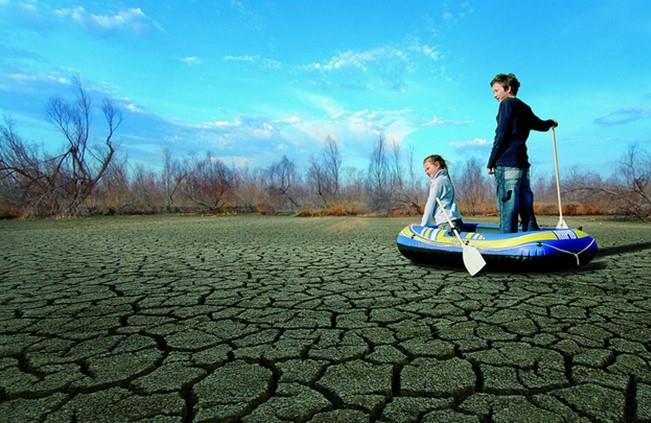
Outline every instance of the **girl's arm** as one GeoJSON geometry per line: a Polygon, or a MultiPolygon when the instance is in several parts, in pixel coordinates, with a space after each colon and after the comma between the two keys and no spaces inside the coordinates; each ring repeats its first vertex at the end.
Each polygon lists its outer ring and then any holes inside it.
{"type": "Polygon", "coordinates": [[[423,216],[421,220],[421,226],[425,226],[433,219],[434,213],[437,207],[436,198],[438,196],[440,196],[441,187],[436,178],[431,181],[428,195],[428,199],[424,209],[423,216]]]}

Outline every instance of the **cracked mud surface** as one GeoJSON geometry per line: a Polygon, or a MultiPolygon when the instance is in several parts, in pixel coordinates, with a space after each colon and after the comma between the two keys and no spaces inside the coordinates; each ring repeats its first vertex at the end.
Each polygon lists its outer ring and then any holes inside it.
{"type": "Polygon", "coordinates": [[[88,422],[112,421],[198,422],[203,421],[392,422],[651,421],[651,225],[573,218],[600,243],[601,253],[585,268],[553,273],[483,273],[471,279],[464,270],[415,266],[401,256],[395,246],[395,236],[411,219],[240,217],[125,217],[66,221],[0,222],[0,421],[88,422]]]}

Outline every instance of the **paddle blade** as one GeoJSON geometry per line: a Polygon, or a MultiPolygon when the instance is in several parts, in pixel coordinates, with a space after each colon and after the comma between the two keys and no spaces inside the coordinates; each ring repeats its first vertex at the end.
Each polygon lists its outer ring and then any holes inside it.
{"type": "Polygon", "coordinates": [[[462,255],[464,264],[467,270],[472,277],[479,272],[486,264],[484,259],[476,248],[467,245],[463,245],[463,251],[462,255]]]}

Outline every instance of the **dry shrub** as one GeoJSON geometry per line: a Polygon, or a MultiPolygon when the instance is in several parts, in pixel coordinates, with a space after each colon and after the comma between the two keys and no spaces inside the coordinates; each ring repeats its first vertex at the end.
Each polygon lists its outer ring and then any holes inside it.
{"type": "Polygon", "coordinates": [[[399,208],[394,208],[388,211],[387,216],[392,217],[398,217],[413,216],[420,215],[420,213],[416,213],[414,209],[415,208],[407,207],[397,207],[399,208]]]}
{"type": "Polygon", "coordinates": [[[309,205],[304,205],[296,216],[305,217],[328,216],[355,216],[360,214],[360,209],[358,204],[352,203],[339,203],[327,206],[317,210],[309,205]]]}
{"type": "Polygon", "coordinates": [[[480,207],[480,215],[485,216],[497,216],[498,214],[497,208],[496,204],[493,202],[491,203],[482,203],[480,207]]]}
{"type": "Polygon", "coordinates": [[[606,214],[603,210],[599,210],[596,206],[588,204],[578,203],[570,203],[563,206],[563,214],[570,216],[580,216],[589,215],[606,214]]]}
{"type": "MultiPolygon", "coordinates": [[[[570,216],[576,216],[608,214],[607,212],[597,206],[592,204],[578,203],[569,203],[563,204],[563,215],[570,216]]],[[[536,215],[558,215],[558,205],[554,203],[534,203],[534,211],[536,215]]]]}
{"type": "Polygon", "coordinates": [[[301,209],[297,214],[297,216],[302,217],[313,217],[320,216],[320,210],[317,210],[308,205],[304,205],[301,209]]]}
{"type": "Polygon", "coordinates": [[[538,202],[534,202],[534,213],[537,215],[557,215],[558,213],[558,208],[557,204],[538,202]]]}
{"type": "Polygon", "coordinates": [[[0,219],[14,219],[23,217],[23,214],[21,210],[15,207],[7,206],[0,206],[0,219]]]}
{"type": "Polygon", "coordinates": [[[354,216],[359,214],[359,208],[356,204],[352,203],[336,203],[338,204],[331,205],[322,209],[322,216],[354,216]]]}
{"type": "Polygon", "coordinates": [[[262,200],[258,200],[255,207],[257,212],[261,214],[261,215],[265,215],[274,214],[274,209],[268,203],[268,202],[262,200]]]}

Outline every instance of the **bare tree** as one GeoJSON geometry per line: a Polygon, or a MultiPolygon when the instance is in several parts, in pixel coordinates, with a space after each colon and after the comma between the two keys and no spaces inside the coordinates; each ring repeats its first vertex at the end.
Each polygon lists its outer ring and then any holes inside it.
{"type": "Polygon", "coordinates": [[[236,172],[235,179],[235,187],[234,191],[237,198],[238,206],[245,211],[259,211],[264,210],[264,201],[265,179],[261,169],[255,169],[248,167],[242,167],[236,172]]]}
{"type": "Polygon", "coordinates": [[[367,181],[366,185],[369,197],[371,210],[377,210],[388,211],[391,203],[392,193],[391,188],[391,179],[389,164],[386,151],[386,142],[383,136],[379,136],[373,149],[368,170],[367,181]]]}
{"type": "Polygon", "coordinates": [[[413,145],[410,145],[408,150],[407,159],[407,169],[408,167],[407,178],[405,181],[403,194],[404,198],[403,202],[412,210],[417,214],[422,214],[423,210],[421,206],[422,192],[422,185],[420,182],[421,179],[417,177],[415,168],[414,149],[413,145]]]}
{"type": "Polygon", "coordinates": [[[403,171],[401,153],[401,147],[400,143],[394,140],[390,146],[390,154],[388,158],[389,164],[389,172],[390,176],[391,192],[395,194],[400,192],[404,189],[403,178],[403,171]]]}
{"type": "Polygon", "coordinates": [[[419,214],[423,211],[421,205],[422,185],[417,178],[414,166],[414,151],[412,146],[408,149],[403,166],[402,149],[400,143],[394,142],[392,146],[391,162],[392,176],[392,189],[394,201],[401,211],[419,214]]]}
{"type": "Polygon", "coordinates": [[[216,211],[225,206],[227,201],[231,198],[234,181],[234,177],[233,173],[222,161],[208,153],[204,159],[195,161],[191,166],[183,184],[183,191],[185,195],[192,203],[208,209],[212,211],[216,211]]]}
{"type": "Polygon", "coordinates": [[[329,136],[326,139],[326,145],[324,149],[324,159],[325,175],[326,173],[329,189],[329,193],[333,201],[336,201],[340,190],[340,177],[342,158],[336,140],[329,136]]]}
{"type": "Polygon", "coordinates": [[[122,120],[121,113],[115,108],[110,100],[104,98],[102,110],[107,126],[107,131],[103,149],[92,148],[90,144],[90,133],[91,101],[79,78],[74,78],[73,87],[76,92],[76,100],[72,102],[67,102],[58,97],[51,98],[47,108],[48,117],[64,136],[67,142],[67,147],[64,153],[54,159],[54,174],[57,175],[65,168],[67,175],[63,189],[65,193],[65,203],[63,213],[69,215],[77,215],[81,213],[81,207],[85,199],[89,197],[100,179],[103,177],[110,164],[115,152],[115,146],[112,139],[122,120]]]}
{"type": "Polygon", "coordinates": [[[0,218],[11,218],[20,217],[23,213],[21,208],[22,204],[21,200],[22,192],[14,182],[8,178],[3,178],[0,174],[0,218]]]}
{"type": "Polygon", "coordinates": [[[401,212],[410,212],[421,213],[420,198],[419,192],[421,191],[417,186],[413,162],[413,147],[409,149],[405,159],[406,163],[403,163],[402,147],[399,142],[395,141],[391,143],[390,150],[388,157],[390,204],[395,209],[401,212]],[[407,167],[407,172],[404,171],[407,167]]]}
{"type": "Polygon", "coordinates": [[[315,192],[324,206],[327,206],[328,202],[328,189],[327,178],[324,166],[318,157],[312,156],[309,161],[307,172],[307,178],[310,189],[315,192]]]}
{"type": "Polygon", "coordinates": [[[175,209],[175,196],[183,181],[188,175],[188,171],[187,167],[181,165],[178,161],[173,159],[172,155],[169,149],[165,149],[163,152],[163,166],[162,181],[165,199],[165,208],[168,212],[175,209]]]}
{"type": "Polygon", "coordinates": [[[367,200],[367,194],[366,187],[368,179],[365,171],[352,167],[346,167],[342,169],[343,176],[342,179],[342,196],[345,201],[355,203],[359,205],[364,204],[367,200]]]}
{"type": "Polygon", "coordinates": [[[547,175],[539,175],[534,178],[532,185],[532,189],[534,193],[536,203],[553,203],[556,199],[556,191],[555,178],[553,174],[551,176],[547,175]]]}
{"type": "Polygon", "coordinates": [[[638,144],[633,144],[628,149],[620,161],[619,172],[625,188],[621,193],[622,200],[626,205],[626,213],[634,216],[643,220],[647,218],[651,213],[651,156],[646,150],[642,150],[638,144]]]}
{"type": "Polygon", "coordinates": [[[632,144],[620,160],[617,173],[604,182],[597,174],[590,177],[580,177],[574,176],[566,186],[569,193],[586,193],[593,196],[605,196],[616,212],[635,217],[643,221],[648,219],[651,214],[651,157],[647,151],[640,148],[638,144],[632,144]]]}
{"type": "Polygon", "coordinates": [[[283,155],[282,159],[272,164],[268,170],[268,177],[269,177],[267,189],[271,196],[279,196],[288,200],[295,209],[301,208],[294,197],[294,193],[295,185],[298,180],[298,174],[294,162],[283,155]]]}
{"type": "Polygon", "coordinates": [[[45,215],[58,211],[59,207],[57,193],[57,185],[59,177],[59,171],[52,166],[52,161],[48,162],[35,148],[28,146],[14,130],[13,123],[10,119],[6,118],[4,124],[0,129],[0,178],[3,182],[5,195],[12,193],[12,197],[3,198],[15,207],[23,210],[26,215],[45,215]]]}
{"type": "Polygon", "coordinates": [[[414,146],[410,145],[408,149],[407,159],[407,168],[408,170],[407,175],[407,179],[405,183],[406,186],[409,191],[416,191],[419,184],[418,179],[416,175],[414,152],[414,146]]]}
{"type": "Polygon", "coordinates": [[[103,204],[102,212],[108,214],[120,213],[130,208],[130,185],[127,158],[121,159],[119,157],[113,159],[107,169],[103,177],[98,184],[95,194],[103,204]]]}
{"type": "Polygon", "coordinates": [[[312,156],[307,170],[307,177],[310,189],[315,192],[324,206],[337,201],[339,196],[341,181],[340,182],[341,164],[342,161],[336,141],[329,135],[326,139],[326,143],[319,157],[312,156]]]}
{"type": "Polygon", "coordinates": [[[133,172],[130,187],[131,207],[133,212],[142,213],[156,213],[163,209],[165,201],[165,193],[159,177],[155,172],[139,164],[133,172]]]}
{"type": "Polygon", "coordinates": [[[464,208],[464,212],[473,215],[481,213],[481,207],[486,201],[487,195],[491,190],[488,182],[484,177],[482,164],[476,157],[471,157],[464,163],[463,168],[458,176],[456,186],[460,205],[464,208]]]}

